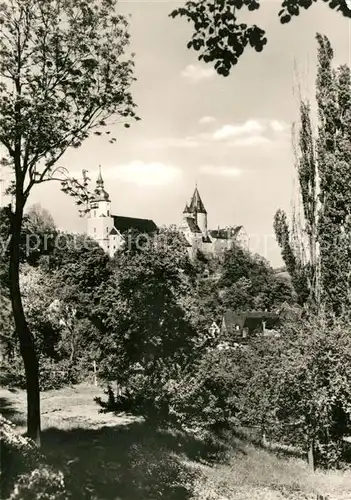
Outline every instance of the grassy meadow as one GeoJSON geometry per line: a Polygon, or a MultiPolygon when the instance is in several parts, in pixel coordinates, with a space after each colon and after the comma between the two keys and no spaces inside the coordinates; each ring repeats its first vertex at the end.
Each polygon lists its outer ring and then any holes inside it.
{"type": "MultiPolygon", "coordinates": [[[[161,431],[153,428],[142,420],[128,416],[99,413],[99,407],[94,401],[94,396],[101,396],[102,389],[82,384],[75,387],[42,393],[42,449],[50,462],[65,473],[67,488],[76,499],[105,500],[156,500],[160,498],[168,499],[219,500],[316,500],[319,493],[330,500],[351,500],[351,471],[332,471],[312,473],[303,460],[258,447],[242,437],[233,436],[229,447],[173,432],[161,431]]],[[[16,423],[18,432],[24,432],[25,392],[0,389],[0,404],[3,415],[16,423]]]]}

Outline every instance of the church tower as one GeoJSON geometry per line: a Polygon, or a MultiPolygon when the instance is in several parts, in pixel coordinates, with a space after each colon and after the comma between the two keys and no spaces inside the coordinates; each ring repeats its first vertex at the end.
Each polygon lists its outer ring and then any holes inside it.
{"type": "Polygon", "coordinates": [[[87,231],[89,236],[98,242],[103,249],[108,253],[110,250],[110,233],[114,225],[113,217],[111,215],[111,203],[109,195],[104,188],[104,183],[101,172],[101,166],[99,166],[99,174],[96,183],[95,191],[90,203],[90,208],[88,214],[88,218],[87,231]]]}
{"type": "Polygon", "coordinates": [[[201,231],[205,239],[208,235],[207,228],[207,212],[201,199],[197,186],[196,187],[190,203],[189,210],[193,215],[198,226],[201,231]]]}

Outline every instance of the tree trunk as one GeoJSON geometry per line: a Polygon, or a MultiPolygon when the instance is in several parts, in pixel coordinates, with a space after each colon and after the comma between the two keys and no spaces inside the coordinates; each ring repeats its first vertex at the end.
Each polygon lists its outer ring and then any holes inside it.
{"type": "Polygon", "coordinates": [[[11,222],[11,234],[9,270],[11,300],[16,332],[19,338],[21,355],[23,359],[26,378],[27,400],[27,435],[40,446],[40,401],[39,378],[39,369],[35,346],[34,338],[27,324],[23,308],[20,289],[19,278],[20,245],[21,241],[21,230],[23,214],[23,204],[16,203],[16,209],[15,213],[10,212],[11,222]]]}
{"type": "Polygon", "coordinates": [[[265,426],[263,424],[261,427],[261,443],[262,447],[267,448],[268,444],[267,442],[265,426]]]}
{"type": "Polygon", "coordinates": [[[310,466],[313,472],[315,471],[314,458],[314,446],[313,441],[311,441],[308,452],[308,463],[310,466]]]}

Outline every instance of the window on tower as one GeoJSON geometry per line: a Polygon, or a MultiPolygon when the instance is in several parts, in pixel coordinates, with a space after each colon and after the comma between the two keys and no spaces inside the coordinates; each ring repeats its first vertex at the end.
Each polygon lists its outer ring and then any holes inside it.
{"type": "Polygon", "coordinates": [[[94,227],[94,233],[96,233],[96,227],[94,227]]]}
{"type": "Polygon", "coordinates": [[[111,211],[107,210],[107,216],[110,216],[110,212],[111,211]]]}
{"type": "Polygon", "coordinates": [[[96,210],[94,210],[94,217],[96,217],[96,210]]]}

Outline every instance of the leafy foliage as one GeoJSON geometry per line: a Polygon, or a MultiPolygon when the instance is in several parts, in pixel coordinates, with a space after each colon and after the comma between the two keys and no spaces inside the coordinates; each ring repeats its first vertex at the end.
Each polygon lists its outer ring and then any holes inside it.
{"type": "MultiPolygon", "coordinates": [[[[133,78],[132,74],[133,62],[125,56],[125,49],[129,42],[128,26],[125,18],[115,13],[116,2],[112,0],[97,2],[93,0],[80,1],[34,0],[27,2],[12,0],[1,5],[1,15],[2,35],[0,40],[2,84],[0,90],[0,137],[9,154],[9,165],[20,159],[15,155],[20,153],[23,180],[28,177],[27,186],[23,188],[26,198],[33,185],[55,177],[54,166],[68,147],[79,147],[92,130],[106,126],[109,118],[117,114],[123,118],[135,117],[134,106],[129,88],[133,78]],[[12,93],[12,84],[15,85],[16,92],[12,93]]],[[[58,170],[57,174],[63,174],[63,170],[58,170]]]]}
{"type": "Polygon", "coordinates": [[[28,500],[40,499],[45,500],[62,500],[67,498],[67,492],[65,487],[63,474],[59,471],[54,470],[45,463],[45,458],[39,453],[35,444],[29,439],[18,435],[15,430],[13,424],[0,415],[1,438],[0,442],[2,455],[1,472],[2,495],[9,500],[25,499],[28,500]]]}
{"type": "Polygon", "coordinates": [[[292,236],[289,227],[286,214],[283,210],[278,210],[275,215],[274,220],[274,228],[277,241],[281,249],[281,254],[287,270],[292,278],[292,282],[297,295],[298,303],[302,306],[307,302],[310,297],[309,276],[309,268],[298,252],[296,252],[296,248],[293,248],[292,236]]]}
{"type": "Polygon", "coordinates": [[[186,46],[200,52],[198,59],[207,63],[211,62],[215,62],[214,66],[218,73],[224,76],[228,76],[232,66],[236,64],[239,58],[243,53],[246,46],[250,45],[258,52],[262,51],[267,41],[264,35],[264,31],[255,25],[249,26],[243,23],[237,23],[236,9],[240,9],[245,5],[249,11],[253,11],[259,8],[259,2],[255,0],[240,1],[234,0],[224,0],[213,2],[206,0],[200,0],[199,2],[187,1],[185,6],[175,10],[171,13],[171,17],[181,16],[185,16],[188,20],[193,22],[195,31],[190,42],[186,46]]]}
{"type": "Polygon", "coordinates": [[[282,250],[282,256],[291,275],[301,304],[308,301],[310,306],[317,308],[322,304],[336,314],[340,314],[348,307],[350,292],[349,245],[350,237],[349,216],[351,208],[350,195],[351,179],[349,169],[351,158],[350,138],[351,130],[351,90],[350,69],[343,65],[335,71],[332,66],[333,58],[333,51],[328,38],[317,33],[318,51],[318,66],[316,88],[316,96],[318,112],[318,133],[316,138],[312,133],[310,107],[308,103],[300,102],[300,137],[296,153],[300,195],[303,212],[301,220],[296,220],[300,214],[295,214],[295,225],[289,230],[286,214],[279,210],[275,217],[275,230],[278,242],[282,250]]]}
{"type": "Polygon", "coordinates": [[[319,212],[318,229],[320,248],[321,283],[323,298],[335,313],[341,313],[344,307],[348,308],[350,299],[350,223],[349,216],[351,208],[350,188],[351,184],[350,170],[351,152],[350,142],[351,134],[351,89],[350,68],[346,66],[340,66],[335,72],[332,67],[333,52],[330,42],[325,36],[318,35],[319,53],[319,59],[316,96],[318,107],[319,124],[318,135],[316,142],[316,153],[320,183],[320,196],[321,204],[319,212]]]}
{"type": "MultiPolygon", "coordinates": [[[[93,323],[89,305],[93,299],[93,292],[108,275],[108,258],[97,244],[83,236],[58,233],[62,243],[56,246],[46,255],[41,255],[36,266],[23,264],[21,268],[21,293],[27,320],[36,340],[36,348],[39,359],[39,368],[40,386],[42,390],[52,389],[79,382],[86,377],[92,375],[93,361],[98,356],[99,344],[99,331],[93,323]]],[[[3,334],[4,358],[2,373],[2,383],[11,387],[25,387],[25,376],[16,339],[13,333],[13,325],[3,334]]],[[[9,322],[13,319],[9,310],[9,322]]]]}
{"type": "Polygon", "coordinates": [[[170,245],[162,238],[163,245],[158,245],[160,236],[156,236],[148,250],[139,252],[122,251],[116,256],[111,277],[99,290],[100,298],[94,313],[108,334],[103,337],[101,368],[104,378],[125,382],[135,370],[136,364],[142,369],[144,374],[156,383],[157,377],[162,377],[163,365],[167,365],[170,373],[186,363],[191,355],[197,334],[195,327],[196,315],[194,305],[191,301],[191,293],[190,281],[184,269],[190,265],[185,249],[178,247],[177,241],[170,245]]]}
{"type": "Polygon", "coordinates": [[[271,310],[278,309],[283,302],[295,302],[294,292],[289,282],[285,279],[279,278],[267,261],[257,255],[253,255],[243,248],[239,246],[234,246],[225,253],[219,285],[221,290],[223,309],[244,310],[271,310]]]}
{"type": "Polygon", "coordinates": [[[293,326],[287,331],[288,348],[282,354],[282,363],[281,376],[279,384],[278,411],[278,418],[286,425],[295,429],[295,442],[314,444],[317,463],[324,465],[334,466],[339,464],[343,450],[342,436],[348,433],[350,427],[349,414],[351,395],[349,390],[350,382],[351,343],[348,328],[344,321],[329,322],[324,317],[307,321],[298,327],[293,326]]]}
{"type": "MultiPolygon", "coordinates": [[[[229,75],[231,70],[237,63],[247,47],[251,46],[258,52],[262,51],[267,42],[265,31],[256,25],[249,25],[240,22],[240,11],[244,6],[250,11],[254,11],[260,8],[260,0],[203,0],[197,1],[187,0],[184,6],[173,10],[170,15],[173,19],[178,16],[184,17],[193,24],[194,31],[191,39],[186,46],[200,53],[198,59],[208,63],[213,63],[217,73],[225,77],[229,75]]],[[[317,0],[284,0],[281,5],[281,9],[278,14],[281,23],[285,24],[291,21],[292,17],[300,14],[301,9],[307,9],[317,0]]],[[[329,7],[337,10],[347,17],[351,17],[351,11],[347,6],[346,2],[333,0],[328,0],[329,7]]]]}

